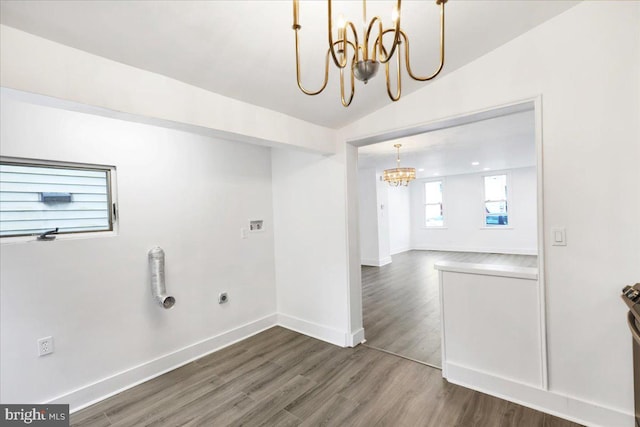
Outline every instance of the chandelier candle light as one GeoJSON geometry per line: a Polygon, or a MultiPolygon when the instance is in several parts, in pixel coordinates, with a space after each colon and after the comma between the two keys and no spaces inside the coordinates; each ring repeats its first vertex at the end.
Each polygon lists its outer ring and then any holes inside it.
{"type": "Polygon", "coordinates": [[[383,171],[383,180],[389,183],[389,185],[397,187],[398,186],[408,186],[409,182],[416,178],[416,172],[415,168],[400,168],[400,150],[401,144],[395,144],[394,146],[397,150],[397,167],[392,169],[388,169],[383,171]]]}
{"type": "Polygon", "coordinates": [[[401,0],[397,0],[396,4],[391,13],[393,24],[391,28],[384,29],[382,19],[376,15],[367,23],[366,0],[362,0],[363,22],[363,32],[359,36],[356,27],[352,21],[345,21],[341,14],[336,21],[337,36],[334,40],[332,5],[331,0],[327,0],[328,18],[328,48],[325,60],[324,80],[320,88],[315,91],[306,89],[302,86],[299,53],[299,31],[302,27],[299,23],[299,0],[293,0],[293,29],[295,33],[296,67],[297,83],[302,92],[308,95],[316,95],[322,92],[327,85],[328,80],[330,56],[340,71],[340,83],[341,103],[347,108],[352,102],[355,90],[354,77],[366,83],[376,74],[380,64],[385,64],[385,70],[387,93],[392,101],[398,101],[401,96],[401,57],[402,49],[398,46],[404,42],[404,58],[406,71],[411,78],[418,81],[427,81],[436,77],[442,69],[444,64],[444,7],[447,0],[435,0],[436,4],[440,6],[440,63],[436,70],[430,75],[422,77],[414,75],[410,63],[409,38],[401,27],[401,0]],[[389,64],[395,53],[397,68],[396,91],[392,90],[389,68],[389,64]],[[348,69],[350,76],[350,95],[346,99],[345,94],[344,72],[347,67],[350,58],[350,65],[348,69]],[[385,34],[393,37],[392,43],[388,49],[384,46],[383,41],[385,34]]]}

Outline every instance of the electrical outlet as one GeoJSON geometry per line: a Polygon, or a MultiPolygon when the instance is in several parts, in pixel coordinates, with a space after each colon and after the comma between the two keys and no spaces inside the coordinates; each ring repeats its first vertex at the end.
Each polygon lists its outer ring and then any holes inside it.
{"type": "Polygon", "coordinates": [[[219,304],[223,304],[227,302],[228,302],[228,296],[226,292],[222,292],[224,293],[220,293],[219,296],[218,300],[219,304]]]}
{"type": "Polygon", "coordinates": [[[42,356],[53,353],[54,350],[53,337],[49,336],[50,337],[45,337],[40,339],[37,341],[38,345],[38,356],[42,356]]]}

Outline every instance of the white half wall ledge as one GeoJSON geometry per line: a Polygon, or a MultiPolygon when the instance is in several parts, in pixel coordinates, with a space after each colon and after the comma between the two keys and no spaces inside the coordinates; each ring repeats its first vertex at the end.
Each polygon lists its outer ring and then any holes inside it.
{"type": "Polygon", "coordinates": [[[633,414],[623,412],[617,409],[607,407],[555,392],[544,390],[509,379],[500,377],[453,363],[446,363],[446,378],[448,382],[462,386],[525,406],[581,424],[593,427],[634,427],[635,423],[633,414]]]}
{"type": "Polygon", "coordinates": [[[447,272],[464,273],[489,276],[507,277],[534,280],[538,279],[538,268],[513,266],[509,265],[484,264],[448,261],[442,261],[434,264],[434,269],[447,272]]]}
{"type": "Polygon", "coordinates": [[[335,130],[317,125],[277,112],[230,98],[154,73],[133,67],[54,42],[4,25],[0,25],[0,86],[95,107],[93,114],[110,112],[108,116],[131,120],[130,115],[159,121],[151,124],[175,127],[184,126],[183,130],[236,141],[291,147],[326,154],[336,153],[337,134],[335,130]]]}
{"type": "Polygon", "coordinates": [[[451,246],[421,246],[413,246],[410,250],[438,251],[453,252],[491,253],[500,254],[523,255],[538,255],[538,250],[534,248],[498,248],[476,247],[472,248],[451,246]]]}

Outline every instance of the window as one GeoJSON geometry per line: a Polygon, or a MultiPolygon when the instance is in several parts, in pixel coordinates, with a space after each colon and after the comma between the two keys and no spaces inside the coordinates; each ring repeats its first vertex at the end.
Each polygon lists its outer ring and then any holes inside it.
{"type": "Polygon", "coordinates": [[[58,233],[75,233],[113,230],[115,205],[112,205],[111,188],[111,179],[112,167],[91,167],[25,163],[1,160],[0,165],[0,237],[34,235],[58,228],[58,233]]]}
{"type": "Polygon", "coordinates": [[[432,181],[430,182],[426,182],[424,186],[425,190],[425,227],[444,227],[443,194],[443,181],[432,181]]]}
{"type": "Polygon", "coordinates": [[[507,183],[507,175],[493,175],[484,177],[484,225],[487,227],[493,227],[506,226],[509,224],[508,219],[508,205],[507,196],[508,192],[507,183]]]}

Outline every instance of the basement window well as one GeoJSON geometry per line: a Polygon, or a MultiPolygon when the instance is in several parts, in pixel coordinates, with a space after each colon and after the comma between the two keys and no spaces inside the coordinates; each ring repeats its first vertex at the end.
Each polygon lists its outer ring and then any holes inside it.
{"type": "MultiPolygon", "coordinates": [[[[39,236],[57,229],[58,230],[47,235],[52,236],[64,234],[112,231],[116,217],[116,207],[112,193],[112,179],[115,171],[115,167],[42,161],[34,161],[0,158],[0,237],[39,236]]],[[[54,240],[50,237],[40,240],[54,240]]]]}

